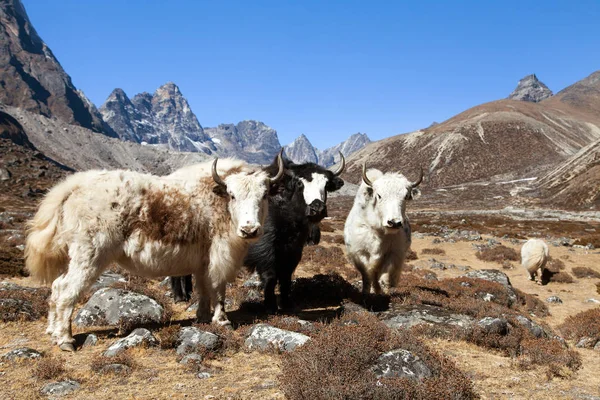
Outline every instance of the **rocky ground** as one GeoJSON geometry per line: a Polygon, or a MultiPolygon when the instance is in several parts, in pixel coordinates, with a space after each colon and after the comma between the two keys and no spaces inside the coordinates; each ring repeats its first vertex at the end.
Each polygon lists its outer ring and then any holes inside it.
{"type": "MultiPolygon", "coordinates": [[[[299,398],[372,397],[449,398],[600,398],[599,327],[597,323],[600,303],[599,222],[588,214],[573,216],[573,221],[559,221],[550,213],[526,213],[514,219],[499,213],[417,210],[412,212],[415,231],[411,255],[399,286],[388,295],[362,299],[358,294],[359,276],[344,258],[342,231],[351,198],[331,198],[330,218],[322,223],[323,238],[320,245],[307,247],[292,291],[297,308],[288,314],[270,317],[262,313],[259,281],[245,272],[228,289],[227,310],[235,329],[231,331],[194,323],[194,302],[173,304],[168,286],[160,281],[135,278],[116,268],[104,274],[74,313],[74,331],[79,351],[67,354],[53,347],[44,333],[46,288],[37,288],[22,272],[21,236],[15,237],[1,256],[0,313],[0,373],[3,398],[210,398],[299,398]],[[547,285],[533,284],[519,267],[518,252],[525,237],[538,236],[549,242],[553,273],[547,285]]],[[[3,229],[20,232],[23,218],[11,219],[3,229]]],[[[7,220],[19,210],[4,209],[0,216],[7,220]]]]}

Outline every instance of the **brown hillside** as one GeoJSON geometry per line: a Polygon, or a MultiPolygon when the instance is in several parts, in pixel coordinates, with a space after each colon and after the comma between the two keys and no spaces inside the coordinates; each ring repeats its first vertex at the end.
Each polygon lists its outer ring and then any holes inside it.
{"type": "Polygon", "coordinates": [[[421,165],[429,175],[428,184],[433,187],[448,186],[478,180],[489,180],[495,178],[507,180],[541,176],[553,167],[574,155],[584,147],[600,138],[600,114],[591,112],[589,107],[595,107],[594,94],[599,82],[587,79],[566,89],[553,98],[537,103],[508,100],[495,101],[474,107],[438,125],[411,133],[397,136],[373,143],[348,158],[347,178],[352,182],[358,182],[362,163],[366,160],[368,165],[385,170],[398,170],[410,176],[415,175],[421,165]],[[578,89],[584,85],[588,90],[578,89]],[[561,102],[565,97],[570,100],[561,102]]]}

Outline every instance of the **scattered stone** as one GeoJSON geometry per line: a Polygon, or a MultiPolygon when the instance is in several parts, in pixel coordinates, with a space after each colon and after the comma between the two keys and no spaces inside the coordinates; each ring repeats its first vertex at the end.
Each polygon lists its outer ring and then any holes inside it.
{"type": "Polygon", "coordinates": [[[270,325],[261,323],[253,326],[249,332],[245,344],[248,349],[253,350],[260,350],[264,351],[274,347],[282,351],[292,351],[297,347],[302,345],[311,339],[308,336],[298,333],[277,328],[270,325]]]}
{"type": "Polygon", "coordinates": [[[0,181],[6,181],[11,179],[12,175],[12,174],[9,170],[4,168],[0,168],[0,181]]]}
{"type": "Polygon", "coordinates": [[[589,337],[584,337],[580,339],[576,345],[577,348],[594,348],[599,341],[597,339],[589,337]]]}
{"type": "Polygon", "coordinates": [[[200,379],[206,379],[211,377],[210,373],[206,372],[201,372],[197,374],[197,377],[200,379]]]}
{"type": "Polygon", "coordinates": [[[253,273],[250,277],[250,278],[245,281],[242,285],[243,287],[250,288],[260,289],[262,288],[262,284],[260,278],[260,277],[257,273],[253,273]]]}
{"type": "Polygon", "coordinates": [[[82,347],[86,347],[95,346],[98,342],[98,337],[94,334],[88,334],[82,346],[82,347]]]}
{"type": "Polygon", "coordinates": [[[92,291],[96,291],[102,288],[108,287],[118,282],[128,282],[122,275],[116,273],[110,272],[103,272],[100,276],[96,282],[92,286],[90,290],[92,291]]]}
{"type": "Polygon", "coordinates": [[[0,298],[0,308],[7,311],[3,312],[3,320],[8,321],[12,321],[24,319],[25,320],[33,320],[34,312],[32,303],[26,300],[21,299],[5,298],[0,298]],[[15,310],[15,312],[8,312],[7,310],[15,310]]]}
{"type": "Polygon", "coordinates": [[[2,356],[2,360],[13,361],[20,359],[37,359],[42,358],[42,354],[36,350],[27,347],[17,348],[19,349],[12,350],[2,356]]]}
{"type": "Polygon", "coordinates": [[[563,302],[561,298],[557,296],[551,296],[546,299],[546,301],[549,303],[562,304],[563,302]]]}
{"type": "Polygon", "coordinates": [[[484,269],[482,270],[477,270],[471,271],[464,275],[464,277],[476,279],[480,279],[498,283],[502,285],[506,288],[509,299],[509,305],[514,303],[518,299],[515,293],[508,277],[505,273],[495,269],[484,269]]]}
{"type": "Polygon", "coordinates": [[[536,337],[540,338],[545,336],[545,333],[542,327],[536,323],[525,317],[520,315],[516,317],[516,319],[522,326],[526,328],[536,337]]]}
{"type": "Polygon", "coordinates": [[[246,294],[244,301],[247,302],[259,302],[262,300],[262,296],[260,292],[258,290],[254,289],[249,289],[246,294]]]}
{"type": "Polygon", "coordinates": [[[184,327],[180,330],[179,337],[179,345],[176,351],[178,355],[183,355],[197,350],[200,348],[204,348],[210,350],[214,350],[218,348],[220,344],[220,340],[218,336],[212,333],[201,330],[195,327],[184,327]]]}
{"type": "Polygon", "coordinates": [[[203,361],[203,357],[199,354],[193,353],[191,353],[184,356],[179,363],[185,365],[195,363],[200,363],[203,361]]]}
{"type": "Polygon", "coordinates": [[[453,313],[441,307],[426,305],[393,305],[390,310],[379,313],[380,317],[387,326],[391,328],[408,328],[422,324],[457,327],[466,328],[471,326],[474,322],[473,318],[466,315],[453,313]]]}
{"type": "Polygon", "coordinates": [[[133,323],[161,322],[164,312],[163,307],[150,297],[137,293],[121,289],[109,288],[102,288],[95,293],[86,304],[78,313],[73,322],[79,326],[94,326],[109,325],[116,326],[124,322],[133,323]]]}
{"type": "Polygon", "coordinates": [[[198,308],[198,302],[195,302],[189,306],[186,310],[188,312],[196,312],[198,308]]]}
{"type": "Polygon", "coordinates": [[[163,279],[159,284],[160,287],[170,287],[170,277],[167,277],[163,279]]]}
{"type": "Polygon", "coordinates": [[[422,278],[426,280],[438,281],[436,280],[438,280],[437,276],[433,273],[429,272],[429,273],[424,274],[422,278]]]}
{"type": "Polygon", "coordinates": [[[506,319],[502,318],[485,317],[476,323],[487,333],[492,333],[497,334],[504,335],[508,333],[508,322],[506,319]]]}
{"type": "Polygon", "coordinates": [[[155,346],[159,344],[157,340],[148,329],[142,328],[137,328],[126,337],[118,340],[114,343],[104,352],[104,356],[109,357],[115,356],[129,348],[143,345],[150,346],[155,346]]]}
{"type": "Polygon", "coordinates": [[[448,265],[442,262],[440,262],[432,258],[428,261],[432,264],[430,264],[430,268],[433,269],[445,270],[448,269],[455,268],[454,264],[448,265]]]}
{"type": "Polygon", "coordinates": [[[489,293],[486,293],[482,294],[482,299],[486,302],[490,302],[494,300],[495,298],[495,296],[493,294],[489,293]]]}
{"type": "Polygon", "coordinates": [[[377,359],[376,363],[372,368],[372,370],[378,378],[407,378],[420,380],[431,377],[432,373],[428,366],[417,356],[406,350],[402,349],[396,349],[383,354],[377,359]]]}
{"type": "Polygon", "coordinates": [[[600,301],[596,299],[592,298],[588,298],[590,299],[586,299],[585,302],[588,303],[600,304],[600,301]]]}
{"type": "Polygon", "coordinates": [[[52,395],[53,396],[58,396],[58,397],[66,395],[75,391],[80,388],[80,384],[78,382],[71,380],[64,380],[66,381],[55,382],[49,383],[43,386],[41,390],[41,393],[48,396],[52,395]]]}
{"type": "Polygon", "coordinates": [[[117,363],[112,363],[114,364],[109,364],[102,367],[99,372],[103,374],[112,373],[117,375],[121,375],[128,374],[131,372],[131,368],[128,366],[123,364],[117,363]]]}

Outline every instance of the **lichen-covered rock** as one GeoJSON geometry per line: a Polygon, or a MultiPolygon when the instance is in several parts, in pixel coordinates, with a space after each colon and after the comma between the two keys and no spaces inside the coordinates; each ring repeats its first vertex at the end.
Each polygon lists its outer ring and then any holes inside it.
{"type": "Polygon", "coordinates": [[[193,353],[191,353],[186,355],[181,359],[179,363],[184,365],[196,363],[201,363],[203,359],[203,357],[199,354],[193,353]]]}
{"type": "Polygon", "coordinates": [[[371,368],[378,378],[409,378],[417,380],[421,380],[432,376],[432,371],[420,358],[409,351],[404,349],[396,349],[383,354],[377,359],[376,364],[371,368]]]}
{"type": "Polygon", "coordinates": [[[129,348],[134,347],[145,345],[146,346],[154,346],[158,345],[158,340],[154,337],[150,331],[144,328],[137,328],[126,337],[118,340],[109,347],[103,354],[104,356],[108,357],[112,357],[117,355],[129,348]]]}
{"type": "Polygon", "coordinates": [[[246,347],[251,350],[260,350],[264,351],[273,348],[275,348],[281,351],[293,351],[296,347],[301,346],[311,338],[302,334],[277,328],[267,324],[257,324],[251,328],[245,342],[246,347]]]}
{"type": "Polygon", "coordinates": [[[486,317],[477,322],[477,325],[483,329],[486,333],[490,333],[503,335],[507,334],[508,330],[508,322],[505,318],[500,318],[486,317]]]}
{"type": "Polygon", "coordinates": [[[200,348],[204,348],[210,350],[214,350],[218,348],[220,344],[220,340],[218,336],[210,332],[203,331],[195,327],[184,327],[180,330],[179,337],[179,344],[177,348],[177,354],[181,355],[196,351],[200,348]]]}
{"type": "Polygon", "coordinates": [[[522,326],[526,328],[535,336],[539,338],[543,337],[545,336],[545,332],[543,328],[541,326],[527,318],[523,316],[517,316],[516,319],[522,326]]]}
{"type": "Polygon", "coordinates": [[[561,304],[563,303],[562,299],[560,297],[556,296],[551,296],[546,299],[546,300],[548,303],[561,304]]]}
{"type": "Polygon", "coordinates": [[[498,270],[494,269],[484,269],[482,270],[475,270],[471,271],[464,275],[464,277],[475,279],[480,279],[501,284],[503,286],[506,288],[510,304],[513,304],[517,299],[516,293],[515,293],[509,278],[506,274],[498,270]]]}
{"type": "Polygon", "coordinates": [[[91,287],[90,291],[96,291],[102,288],[108,287],[118,282],[126,282],[126,279],[121,275],[116,273],[108,272],[103,272],[100,276],[95,283],[91,287]]]}
{"type": "Polygon", "coordinates": [[[42,354],[36,350],[26,347],[22,347],[24,348],[19,348],[12,350],[8,352],[2,356],[2,360],[12,361],[20,359],[38,359],[42,357],[42,354]]]}
{"type": "Polygon", "coordinates": [[[77,314],[73,322],[79,326],[95,326],[110,325],[115,326],[121,323],[136,323],[161,322],[164,312],[163,307],[150,297],[137,293],[121,289],[108,288],[104,288],[97,291],[77,314]]]}
{"type": "Polygon", "coordinates": [[[98,343],[98,339],[97,335],[93,334],[88,334],[82,346],[85,347],[89,347],[94,346],[98,343]]]}
{"type": "Polygon", "coordinates": [[[471,317],[463,314],[453,313],[441,307],[426,305],[412,305],[406,306],[398,305],[394,305],[390,310],[380,313],[380,317],[386,325],[392,328],[409,328],[418,325],[423,324],[465,328],[470,327],[476,321],[471,317]]]}
{"type": "Polygon", "coordinates": [[[80,388],[80,384],[78,382],[71,380],[64,380],[66,381],[55,382],[49,383],[43,386],[41,390],[42,394],[50,396],[58,396],[58,397],[66,395],[75,391],[80,388]]]}

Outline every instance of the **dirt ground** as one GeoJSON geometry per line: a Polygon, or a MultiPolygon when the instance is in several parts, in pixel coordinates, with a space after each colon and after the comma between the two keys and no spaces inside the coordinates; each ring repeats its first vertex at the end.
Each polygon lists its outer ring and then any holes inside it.
{"type": "MultiPolygon", "coordinates": [[[[44,333],[46,322],[45,318],[38,321],[0,323],[0,354],[19,347],[32,347],[50,356],[65,359],[66,372],[60,378],[72,378],[81,383],[81,388],[65,398],[74,399],[163,399],[170,398],[219,399],[268,399],[285,398],[279,387],[280,358],[278,354],[241,351],[227,353],[205,363],[212,373],[210,378],[200,379],[186,367],[178,363],[175,351],[156,348],[136,349],[131,352],[136,364],[130,375],[103,375],[93,372],[90,367],[91,360],[105,350],[115,339],[115,330],[94,328],[82,329],[74,326],[74,334],[83,337],[85,333],[94,332],[99,336],[99,342],[96,346],[82,348],[74,353],[65,353],[52,346],[48,337],[44,333]]],[[[524,371],[518,368],[510,358],[467,342],[425,338],[427,344],[455,362],[472,380],[477,391],[483,399],[591,399],[600,397],[600,352],[589,349],[577,349],[582,358],[582,368],[568,378],[547,379],[544,368],[539,367],[524,371]]],[[[512,262],[509,270],[500,264],[481,261],[477,258],[475,245],[482,245],[490,238],[519,251],[521,244],[518,240],[504,237],[507,227],[505,223],[488,224],[481,241],[438,242],[440,233],[429,227],[422,228],[424,221],[418,220],[412,247],[419,258],[407,262],[416,268],[432,270],[440,279],[459,276],[465,273],[464,265],[474,269],[499,269],[507,274],[513,286],[542,300],[555,295],[562,299],[563,304],[548,304],[551,315],[543,318],[532,316],[534,320],[545,323],[555,330],[567,317],[599,306],[595,303],[585,301],[591,298],[600,299],[596,286],[598,279],[575,278],[575,283],[553,283],[543,286],[530,282],[517,262],[512,262]],[[445,269],[431,269],[432,259],[453,267],[445,269]],[[442,249],[444,254],[424,254],[423,249],[442,249]]],[[[51,380],[36,378],[33,373],[35,362],[27,361],[16,363],[2,361],[0,365],[0,398],[5,399],[28,399],[43,398],[39,389],[51,380]]],[[[564,262],[567,272],[578,266],[588,267],[600,273],[600,250],[550,245],[551,256],[564,262]]],[[[317,273],[331,272],[332,266],[352,284],[359,279],[350,265],[341,260],[315,264],[310,258],[305,258],[296,273],[295,277],[309,277],[317,273]]],[[[338,243],[342,233],[345,204],[337,209],[333,207],[332,218],[327,221],[328,228],[323,232],[322,246],[344,248],[338,243]]],[[[175,304],[173,323],[190,324],[195,314],[185,311],[188,304],[175,304]]],[[[580,227],[583,233],[600,232],[600,222],[589,221],[580,227]]],[[[547,239],[563,237],[559,228],[548,223],[549,228],[542,233],[547,239]]],[[[27,277],[8,277],[3,279],[26,286],[33,286],[27,277]]],[[[304,310],[302,318],[318,318],[319,313],[304,310]]]]}

